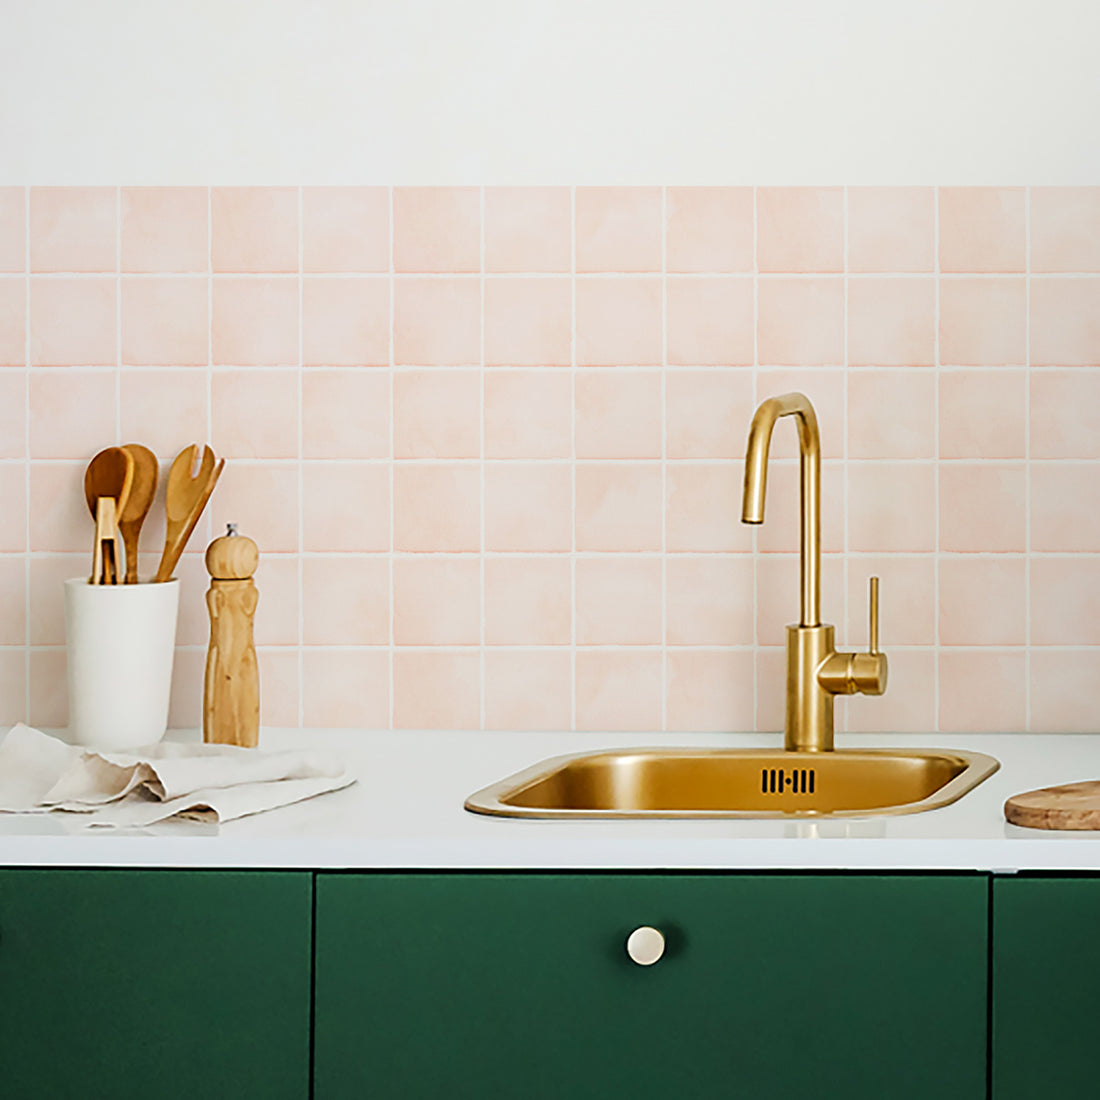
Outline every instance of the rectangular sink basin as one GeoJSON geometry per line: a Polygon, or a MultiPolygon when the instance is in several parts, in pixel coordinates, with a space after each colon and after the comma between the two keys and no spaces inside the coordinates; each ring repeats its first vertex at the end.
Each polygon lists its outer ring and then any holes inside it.
{"type": "Polygon", "coordinates": [[[695,818],[857,816],[915,813],[951,804],[999,769],[999,762],[986,754],[948,750],[840,750],[818,753],[788,752],[781,750],[709,750],[641,749],[601,752],[555,757],[479,791],[467,798],[464,808],[476,813],[513,817],[550,818],[695,818]]]}

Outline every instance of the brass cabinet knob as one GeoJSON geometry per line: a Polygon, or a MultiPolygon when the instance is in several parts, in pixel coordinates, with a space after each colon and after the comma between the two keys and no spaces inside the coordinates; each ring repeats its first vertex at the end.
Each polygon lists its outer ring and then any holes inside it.
{"type": "Polygon", "coordinates": [[[631,933],[626,942],[626,951],[633,962],[641,966],[649,966],[654,964],[663,956],[665,948],[665,938],[659,930],[650,926],[640,926],[631,933]]]}

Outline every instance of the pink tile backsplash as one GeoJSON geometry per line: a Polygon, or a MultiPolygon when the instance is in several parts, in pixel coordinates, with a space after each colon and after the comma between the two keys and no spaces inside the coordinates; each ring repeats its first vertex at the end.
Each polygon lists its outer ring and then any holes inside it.
{"type": "MultiPolygon", "coordinates": [[[[50,727],[66,723],[61,579],[85,572],[91,524],[79,485],[87,458],[110,442],[145,441],[166,464],[188,442],[209,440],[230,462],[179,574],[185,583],[171,721],[198,723],[206,627],[202,545],[234,520],[263,550],[257,623],[265,724],[284,725],[538,729],[774,730],[783,724],[783,626],[797,616],[797,447],[786,423],[775,434],[766,526],[752,530],[738,522],[745,434],[757,401],[796,388],[815,400],[823,435],[823,611],[846,646],[866,644],[867,576],[882,577],[881,641],[891,656],[891,687],[884,699],[844,699],[836,710],[841,730],[1095,730],[1100,642],[1100,188],[352,187],[0,188],[0,502],[13,522],[0,529],[0,724],[24,718],[50,727]]],[[[153,569],[163,518],[149,522],[142,570],[153,569]]]]}

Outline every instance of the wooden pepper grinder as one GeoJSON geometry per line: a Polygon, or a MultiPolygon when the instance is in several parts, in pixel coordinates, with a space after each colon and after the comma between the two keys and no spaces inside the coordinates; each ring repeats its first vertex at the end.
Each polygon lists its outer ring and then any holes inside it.
{"type": "Polygon", "coordinates": [[[212,580],[206,597],[211,623],[210,639],[205,674],[203,729],[205,742],[254,747],[259,742],[259,689],[257,661],[253,637],[253,618],[258,602],[258,592],[252,578],[259,561],[258,547],[250,538],[238,535],[235,524],[229,524],[227,534],[214,540],[206,550],[205,563],[212,580]]]}

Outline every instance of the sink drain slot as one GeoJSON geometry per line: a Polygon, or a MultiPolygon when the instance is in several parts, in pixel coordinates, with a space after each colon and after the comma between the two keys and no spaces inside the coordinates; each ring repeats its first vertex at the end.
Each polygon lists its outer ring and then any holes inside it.
{"type": "Polygon", "coordinates": [[[803,769],[763,768],[761,774],[761,792],[767,794],[813,794],[815,790],[815,769],[803,769]]]}

